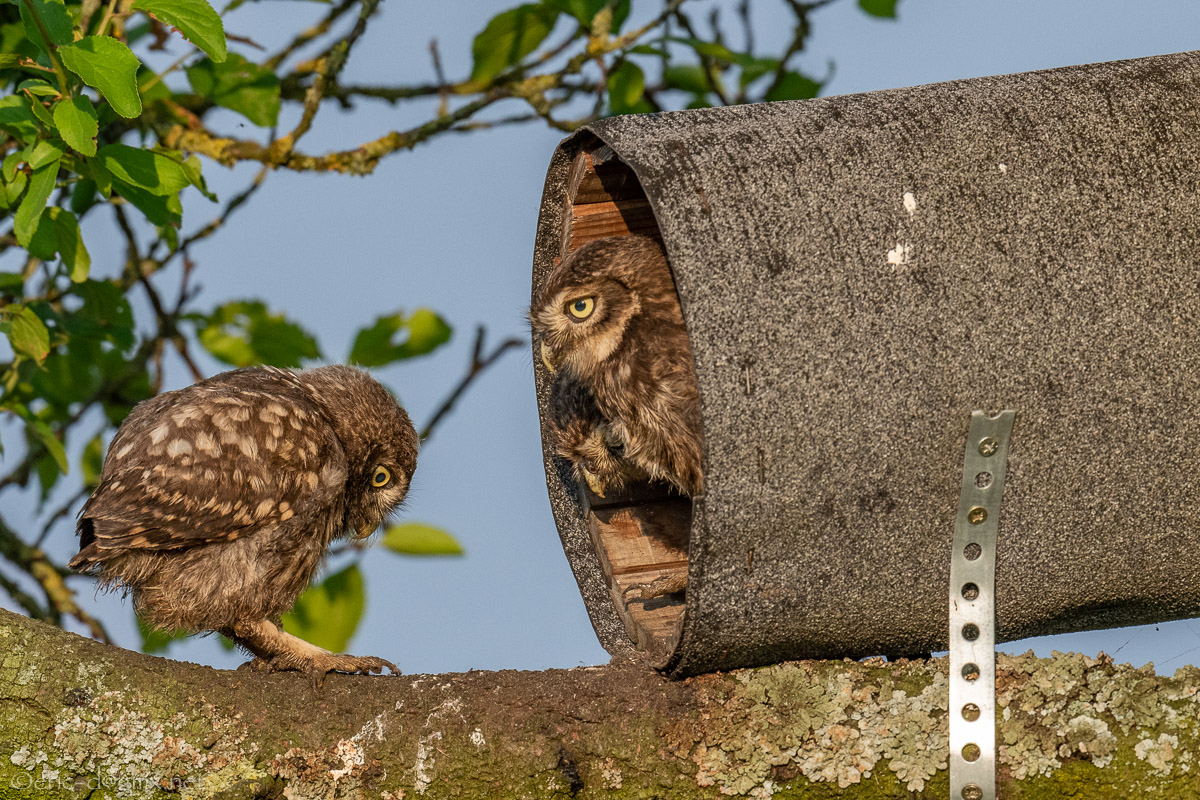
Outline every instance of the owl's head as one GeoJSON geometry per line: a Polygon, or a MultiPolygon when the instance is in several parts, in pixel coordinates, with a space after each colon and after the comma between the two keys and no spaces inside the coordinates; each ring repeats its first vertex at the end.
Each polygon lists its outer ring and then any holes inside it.
{"type": "Polygon", "coordinates": [[[348,470],[345,500],[345,527],[356,539],[371,535],[401,504],[407,493],[416,464],[419,442],[418,435],[408,415],[389,391],[367,374],[355,368],[341,365],[332,365],[300,372],[298,377],[333,426],[345,452],[348,470]]]}
{"type": "Polygon", "coordinates": [[[530,319],[535,340],[539,340],[543,361],[552,372],[560,370],[586,380],[620,348],[646,305],[666,295],[674,297],[664,253],[656,240],[641,235],[600,239],[584,245],[561,262],[544,281],[531,306],[530,319]]]}

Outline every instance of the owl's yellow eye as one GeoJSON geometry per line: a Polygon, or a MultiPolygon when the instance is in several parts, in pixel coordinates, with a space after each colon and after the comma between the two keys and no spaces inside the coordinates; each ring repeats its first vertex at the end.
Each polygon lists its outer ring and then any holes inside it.
{"type": "Polygon", "coordinates": [[[569,314],[577,320],[583,320],[588,318],[592,313],[594,309],[594,297],[586,297],[574,300],[568,303],[566,307],[569,314]]]}
{"type": "Polygon", "coordinates": [[[388,485],[391,481],[392,477],[390,471],[386,468],[382,466],[377,466],[371,479],[371,485],[375,488],[382,488],[388,485]]]}

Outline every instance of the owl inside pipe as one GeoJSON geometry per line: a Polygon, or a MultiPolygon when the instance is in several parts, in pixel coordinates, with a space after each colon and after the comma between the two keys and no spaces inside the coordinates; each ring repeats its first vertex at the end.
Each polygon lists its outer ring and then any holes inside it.
{"type": "MultiPolygon", "coordinates": [[[[625,459],[654,480],[666,481],[685,494],[696,495],[703,491],[701,432],[698,392],[684,321],[665,254],[656,240],[645,236],[610,237],[587,243],[563,260],[544,281],[529,311],[533,333],[547,368],[580,384],[592,397],[609,433],[621,447],[625,459]]],[[[551,426],[563,432],[571,427],[558,419],[551,426]]]]}
{"type": "Polygon", "coordinates": [[[256,657],[245,666],[264,671],[299,670],[319,677],[330,671],[369,673],[398,669],[386,659],[333,654],[281,630],[280,619],[309,584],[331,542],[340,537],[364,538],[374,532],[404,500],[416,464],[418,436],[407,414],[388,391],[365,373],[347,366],[329,366],[298,372],[258,366],[224,373],[177,391],[167,392],[138,404],[119,428],[108,449],[97,488],[82,509],[77,525],[81,550],[69,564],[73,569],[94,571],[103,583],[130,591],[138,614],[155,629],[222,632],[256,657]]]}

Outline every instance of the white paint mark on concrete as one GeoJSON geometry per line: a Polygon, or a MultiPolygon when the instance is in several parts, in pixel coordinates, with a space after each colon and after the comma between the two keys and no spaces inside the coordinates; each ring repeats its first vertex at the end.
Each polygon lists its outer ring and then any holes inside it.
{"type": "Polygon", "coordinates": [[[913,217],[917,208],[917,201],[914,193],[910,191],[903,194],[903,204],[905,209],[910,217],[913,217]]]}
{"type": "Polygon", "coordinates": [[[903,265],[908,263],[911,253],[911,247],[903,243],[898,243],[895,248],[888,251],[887,256],[887,262],[894,266],[903,265]]]}

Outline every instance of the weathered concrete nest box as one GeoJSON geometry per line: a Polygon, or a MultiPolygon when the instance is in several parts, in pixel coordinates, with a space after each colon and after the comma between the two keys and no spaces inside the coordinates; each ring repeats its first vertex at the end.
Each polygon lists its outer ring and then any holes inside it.
{"type": "MultiPolygon", "coordinates": [[[[551,160],[538,229],[533,274],[534,290],[558,258],[590,239],[639,231],[661,235],[673,270],[696,365],[704,426],[706,494],[693,500],[639,491],[602,506],[587,503],[546,446],[546,473],[556,524],[600,640],[612,653],[638,647],[675,675],[797,658],[911,654],[946,648],[949,559],[970,411],[1016,410],[996,556],[999,640],[1200,615],[1200,410],[1200,54],[1191,53],[842,97],[601,120],[561,143],[551,160]],[[624,602],[624,587],[685,568],[686,596],[624,602]]],[[[537,365],[538,397],[543,413],[550,383],[537,365]]]]}

